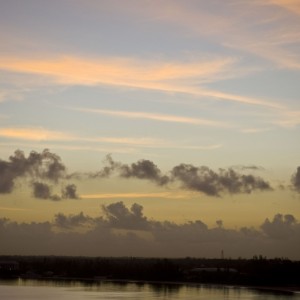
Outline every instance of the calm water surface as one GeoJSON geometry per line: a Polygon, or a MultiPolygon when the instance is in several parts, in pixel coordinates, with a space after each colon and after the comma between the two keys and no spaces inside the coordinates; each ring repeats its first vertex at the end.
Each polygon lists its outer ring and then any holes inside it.
{"type": "Polygon", "coordinates": [[[269,300],[300,300],[300,294],[277,294],[269,292],[260,292],[252,289],[213,285],[209,286],[205,285],[194,286],[158,284],[159,285],[136,283],[113,283],[107,282],[88,284],[80,282],[47,281],[27,280],[18,279],[20,280],[0,281],[0,299],[7,300],[74,300],[105,299],[110,300],[133,299],[153,299],[160,300],[164,299],[195,300],[203,299],[216,300],[232,299],[249,300],[251,299],[260,300],[264,299],[269,300]]]}

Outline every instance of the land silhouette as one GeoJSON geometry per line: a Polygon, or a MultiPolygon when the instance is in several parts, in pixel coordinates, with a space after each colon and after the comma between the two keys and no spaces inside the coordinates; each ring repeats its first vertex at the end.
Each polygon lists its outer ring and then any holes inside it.
{"type": "Polygon", "coordinates": [[[139,281],[188,283],[230,284],[248,286],[266,287],[294,289],[300,290],[300,261],[292,261],[286,258],[282,258],[268,259],[262,256],[255,256],[251,259],[228,259],[224,258],[218,259],[194,258],[189,257],[176,259],[162,258],[118,257],[77,257],[55,256],[0,256],[0,277],[5,278],[13,278],[20,277],[26,279],[76,280],[99,281],[105,280],[116,281],[139,281]]]}

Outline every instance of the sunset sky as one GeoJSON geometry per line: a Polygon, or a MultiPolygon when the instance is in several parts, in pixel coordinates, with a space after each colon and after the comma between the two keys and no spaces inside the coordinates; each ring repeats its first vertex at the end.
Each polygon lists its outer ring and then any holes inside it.
{"type": "Polygon", "coordinates": [[[0,254],[119,255],[154,256],[197,256],[218,257],[223,249],[227,256],[251,257],[256,254],[300,259],[300,2],[296,0],[184,0],[125,0],[50,0],[0,0],[0,254]]]}

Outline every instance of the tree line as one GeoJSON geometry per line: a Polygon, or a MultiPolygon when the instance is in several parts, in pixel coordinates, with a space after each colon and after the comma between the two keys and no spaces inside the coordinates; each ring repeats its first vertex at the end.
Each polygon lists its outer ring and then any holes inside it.
{"type": "Polygon", "coordinates": [[[292,261],[286,258],[267,259],[266,257],[256,256],[251,259],[217,259],[195,258],[188,257],[175,259],[165,258],[111,257],[77,257],[55,256],[0,256],[0,277],[12,277],[52,279],[70,279],[93,280],[129,280],[163,282],[189,282],[210,283],[231,284],[265,286],[300,286],[300,261],[292,261]],[[13,270],[5,269],[5,262],[13,262],[18,264],[18,268],[13,270]]]}

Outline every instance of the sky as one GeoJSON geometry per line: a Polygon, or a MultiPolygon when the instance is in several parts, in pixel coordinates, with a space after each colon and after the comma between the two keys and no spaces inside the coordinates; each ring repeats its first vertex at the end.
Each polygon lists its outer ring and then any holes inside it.
{"type": "Polygon", "coordinates": [[[67,0],[40,1],[36,0],[0,0],[0,254],[55,255],[195,257],[220,257],[223,250],[225,257],[251,257],[255,255],[300,259],[300,2],[296,0],[214,0],[210,1],[130,0],[123,1],[67,0]]]}

